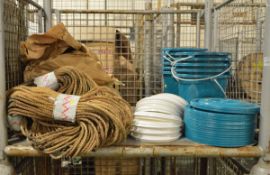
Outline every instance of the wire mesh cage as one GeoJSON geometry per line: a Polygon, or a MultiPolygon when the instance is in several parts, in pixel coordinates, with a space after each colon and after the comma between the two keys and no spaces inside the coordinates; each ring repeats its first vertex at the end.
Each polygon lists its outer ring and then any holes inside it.
{"type": "Polygon", "coordinates": [[[4,3],[4,19],[5,41],[5,51],[6,75],[6,88],[9,89],[14,86],[17,85],[23,81],[23,63],[19,59],[19,45],[20,41],[24,41],[30,34],[38,33],[44,31],[43,26],[44,26],[43,19],[44,21],[43,15],[43,11],[32,4],[29,4],[28,1],[20,0],[5,0],[4,3]]]}
{"type": "MultiPolygon", "coordinates": [[[[161,92],[161,73],[160,51],[161,47],[165,47],[177,45],[184,47],[194,47],[202,45],[201,32],[201,23],[197,23],[197,16],[194,20],[193,15],[197,15],[198,11],[194,10],[187,10],[183,12],[175,13],[162,13],[154,12],[146,13],[142,11],[135,11],[134,9],[129,11],[116,11],[107,4],[108,11],[96,10],[97,11],[84,10],[67,10],[63,9],[56,10],[54,18],[54,23],[63,22],[74,37],[82,42],[92,51],[98,54],[103,65],[104,70],[108,73],[113,75],[120,80],[123,84],[119,86],[119,91],[124,98],[134,106],[138,100],[146,95],[155,94],[161,92]],[[169,26],[163,22],[170,18],[174,19],[169,26]],[[176,41],[173,37],[168,37],[176,35],[176,41]]],[[[125,9],[134,8],[134,7],[127,6],[125,9]]]]}
{"type": "MultiPolygon", "coordinates": [[[[205,26],[203,11],[204,2],[177,1],[168,7],[162,1],[154,0],[149,4],[142,0],[134,0],[130,1],[120,0],[101,1],[97,0],[81,0],[77,1],[67,0],[53,0],[53,25],[62,22],[75,38],[86,45],[89,50],[97,54],[105,71],[109,74],[114,75],[120,82],[116,88],[131,105],[135,105],[137,101],[146,96],[162,92],[160,49],[164,47],[204,47],[204,38],[205,26]]],[[[233,56],[233,77],[230,81],[230,86],[227,92],[228,97],[260,103],[262,58],[262,43],[264,24],[265,0],[236,0],[214,11],[216,30],[214,41],[216,45],[215,50],[220,51],[231,52],[233,56]],[[252,74],[249,73],[252,67],[252,74]]],[[[47,157],[32,158],[16,157],[11,160],[18,174],[27,175],[64,174],[79,175],[98,174],[103,175],[110,174],[114,175],[135,174],[207,174],[212,175],[216,174],[237,175],[247,174],[251,164],[246,169],[234,159],[228,158],[175,157],[137,158],[79,158],[79,160],[53,160],[47,157]]],[[[6,84],[7,90],[23,81],[23,64],[20,60],[19,49],[19,42],[25,40],[27,36],[44,31],[44,13],[41,7],[43,5],[42,1],[15,0],[5,0],[5,50],[7,79],[6,84]]]]}
{"type": "Polygon", "coordinates": [[[262,73],[263,61],[262,46],[263,30],[265,14],[265,7],[266,1],[262,0],[253,1],[249,0],[238,0],[231,3],[216,11],[216,13],[218,20],[217,24],[218,28],[217,46],[217,50],[231,52],[233,56],[233,69],[234,75],[231,81],[231,85],[227,93],[229,97],[234,98],[241,99],[255,103],[260,104],[261,93],[262,73]]]}
{"type": "MultiPolygon", "coordinates": [[[[244,175],[249,173],[249,169],[242,165],[238,163],[235,159],[229,158],[209,158],[179,157],[175,157],[147,158],[109,158],[105,159],[95,158],[86,158],[80,159],[80,162],[68,162],[71,164],[63,164],[63,161],[57,160],[52,160],[45,157],[39,158],[22,158],[14,160],[16,171],[17,174],[26,175],[45,175],[49,174],[62,175],[132,175],[142,174],[149,175],[151,174],[156,175],[170,175],[168,174],[175,175],[177,174],[192,175],[244,175]]],[[[255,162],[253,159],[253,163],[255,162]]]]}

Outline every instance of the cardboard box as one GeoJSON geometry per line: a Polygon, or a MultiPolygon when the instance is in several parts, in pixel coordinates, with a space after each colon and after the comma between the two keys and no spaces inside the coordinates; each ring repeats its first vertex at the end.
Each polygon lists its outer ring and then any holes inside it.
{"type": "Polygon", "coordinates": [[[115,88],[120,91],[120,93],[124,99],[128,101],[131,105],[135,105],[138,99],[138,94],[139,96],[138,90],[140,86],[137,73],[133,64],[133,60],[129,41],[127,37],[119,31],[113,28],[109,27],[106,28],[102,27],[92,28],[88,30],[90,31],[96,32],[96,34],[90,34],[83,40],[87,48],[92,52],[96,53],[102,65],[103,70],[107,73],[117,78],[123,84],[115,88]]]}
{"type": "Polygon", "coordinates": [[[108,74],[112,75],[114,73],[114,69],[115,51],[115,44],[111,42],[87,42],[86,45],[90,51],[94,52],[98,57],[102,65],[103,70],[108,74]]]}
{"type": "Polygon", "coordinates": [[[103,66],[103,68],[105,72],[112,75],[114,72],[114,64],[115,60],[121,56],[125,57],[127,60],[131,61],[132,59],[130,45],[129,41],[125,35],[124,35],[119,31],[114,28],[110,27],[93,27],[88,29],[89,32],[88,33],[87,37],[84,37],[81,41],[85,43],[85,44],[89,49],[91,51],[97,54],[97,55],[103,66]]]}

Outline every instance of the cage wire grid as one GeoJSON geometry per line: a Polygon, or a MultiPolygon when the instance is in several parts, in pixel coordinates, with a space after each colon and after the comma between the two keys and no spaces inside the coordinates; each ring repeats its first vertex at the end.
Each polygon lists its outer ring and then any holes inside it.
{"type": "MultiPolygon", "coordinates": [[[[20,42],[25,40],[28,36],[32,34],[37,33],[42,30],[43,24],[39,22],[43,19],[42,15],[38,9],[34,5],[30,4],[26,1],[22,0],[21,1],[15,0],[4,0],[4,30],[5,34],[4,39],[5,59],[6,81],[6,89],[8,90],[17,85],[23,82],[23,76],[24,64],[20,58],[20,42]]],[[[11,135],[10,129],[8,130],[10,137],[11,135]]]]}
{"type": "MultiPolygon", "coordinates": [[[[158,0],[153,0],[152,11],[164,8],[168,10],[196,10],[190,13],[161,14],[157,13],[146,14],[142,13],[136,13],[136,11],[145,9],[145,0],[139,0],[126,1],[122,0],[99,1],[95,0],[81,0],[77,1],[67,0],[53,0],[53,24],[63,22],[71,34],[78,40],[85,44],[93,52],[97,53],[103,65],[104,70],[118,78],[123,84],[116,87],[122,95],[130,104],[135,105],[137,101],[145,96],[145,65],[145,58],[151,58],[150,64],[149,86],[150,94],[155,94],[162,91],[160,52],[160,48],[169,46],[178,47],[204,47],[204,17],[196,11],[204,8],[203,1],[175,1],[171,7],[164,7],[165,4],[158,0]],[[79,10],[107,10],[112,12],[88,12],[79,10]],[[125,10],[129,13],[120,13],[116,10],[125,10]],[[173,20],[168,26],[168,19],[173,20]],[[148,52],[144,51],[147,47],[148,52]],[[151,42],[147,42],[149,38],[151,42]]],[[[216,40],[217,46],[215,50],[220,51],[231,52],[233,59],[233,77],[227,90],[228,97],[260,103],[260,86],[261,80],[258,75],[261,67],[260,57],[257,53],[261,53],[263,35],[265,0],[236,0],[216,11],[218,28],[216,40]],[[244,90],[238,76],[248,75],[249,71],[244,65],[241,73],[237,73],[240,68],[238,66],[245,56],[255,53],[255,80],[245,77],[241,81],[247,82],[247,88],[244,90]],[[248,97],[248,93],[256,95],[248,97]]],[[[39,158],[11,158],[18,173],[24,175],[33,174],[37,175],[54,174],[58,175],[75,174],[103,174],[201,174],[206,172],[210,175],[219,174],[238,175],[247,173],[244,169],[234,163],[231,159],[211,158],[206,159],[191,157],[145,158],[134,158],[130,159],[118,158],[83,158],[79,164],[70,163],[67,167],[62,165],[63,161],[56,161],[46,157],[39,158]]],[[[23,64],[20,60],[18,42],[25,40],[27,36],[44,30],[43,18],[40,14],[38,9],[24,0],[5,0],[5,43],[7,79],[6,85],[7,89],[17,85],[23,81],[23,64]]],[[[42,0],[35,0],[42,6],[42,0]]],[[[252,64],[250,59],[247,64],[252,64]]]]}
{"type": "Polygon", "coordinates": [[[23,81],[23,76],[22,71],[24,66],[20,59],[19,54],[19,46],[20,42],[25,40],[29,35],[43,31],[43,25],[42,20],[44,20],[40,11],[34,5],[30,4],[25,0],[4,0],[4,19],[5,41],[5,59],[6,67],[5,65],[6,71],[6,88],[9,89],[17,85],[23,81]]]}
{"type": "Polygon", "coordinates": [[[219,10],[216,11],[218,18],[218,29],[217,46],[216,50],[228,52],[232,52],[233,64],[233,77],[230,81],[230,85],[227,91],[228,97],[244,100],[255,103],[260,104],[261,93],[262,73],[263,63],[262,46],[265,12],[265,0],[258,0],[254,1],[250,0],[237,0],[219,10]]]}
{"type": "Polygon", "coordinates": [[[140,174],[147,175],[153,174],[168,175],[234,175],[244,175],[249,173],[249,170],[245,167],[241,165],[232,158],[207,158],[207,165],[206,169],[202,166],[204,159],[197,157],[189,157],[145,158],[136,159],[134,158],[109,158],[105,159],[95,158],[83,158],[80,164],[74,164],[63,167],[61,160],[52,160],[47,157],[40,157],[38,158],[13,158],[13,162],[16,162],[15,167],[17,171],[17,174],[24,175],[49,175],[96,175],[136,175],[140,174]]]}
{"type": "MultiPolygon", "coordinates": [[[[197,11],[191,11],[190,13],[162,14],[157,13],[145,14],[143,13],[139,14],[134,10],[137,10],[133,3],[128,3],[124,9],[132,9],[127,13],[118,13],[113,6],[106,5],[106,9],[111,11],[102,13],[98,12],[84,11],[79,6],[77,9],[69,10],[58,8],[59,3],[54,3],[56,11],[54,18],[54,23],[63,22],[74,37],[89,46],[90,50],[98,54],[106,72],[113,75],[124,84],[118,87],[121,94],[125,99],[133,105],[140,99],[146,95],[155,94],[161,92],[162,88],[161,75],[160,49],[163,47],[203,47],[203,19],[197,17],[197,11]],[[169,24],[165,23],[169,20],[174,20],[169,24]],[[116,52],[111,48],[116,46],[116,52]],[[197,20],[201,21],[197,25],[197,20]],[[102,41],[100,42],[92,42],[90,41],[102,41]],[[121,35],[115,35],[115,32],[121,35]],[[126,38],[121,37],[124,35],[126,38]],[[146,92],[148,90],[151,92],[146,92]]],[[[172,10],[176,9],[185,10],[195,10],[188,6],[180,6],[176,3],[175,7],[169,8],[172,10]]],[[[95,1],[91,1],[94,7],[99,7],[105,5],[95,5],[95,1]]]]}

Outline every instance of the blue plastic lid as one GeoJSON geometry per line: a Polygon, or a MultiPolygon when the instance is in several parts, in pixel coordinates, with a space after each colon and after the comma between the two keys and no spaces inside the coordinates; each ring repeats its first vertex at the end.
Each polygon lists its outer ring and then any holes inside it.
{"type": "Polygon", "coordinates": [[[190,105],[194,108],[200,109],[202,110],[218,112],[223,113],[244,114],[254,114],[259,113],[260,108],[258,105],[242,101],[238,100],[229,99],[219,98],[203,98],[199,99],[195,99],[190,102],[190,105]]]}

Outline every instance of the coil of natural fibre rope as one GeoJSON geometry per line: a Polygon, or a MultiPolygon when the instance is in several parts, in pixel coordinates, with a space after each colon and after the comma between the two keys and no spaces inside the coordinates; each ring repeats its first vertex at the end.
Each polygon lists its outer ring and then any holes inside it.
{"type": "Polygon", "coordinates": [[[48,88],[42,87],[34,87],[20,86],[13,88],[9,95],[8,108],[9,115],[15,116],[19,115],[34,120],[31,127],[28,122],[23,122],[22,132],[32,141],[34,146],[54,158],[69,157],[74,157],[84,152],[89,152],[98,147],[111,145],[115,143],[119,143],[125,139],[129,131],[133,116],[129,104],[118,95],[108,88],[106,87],[100,87],[94,84],[90,91],[80,97],[76,112],[76,122],[72,123],[60,121],[54,121],[53,115],[54,103],[55,98],[60,94],[48,88]]]}
{"type": "MultiPolygon", "coordinates": [[[[77,95],[82,95],[89,91],[92,88],[98,85],[92,80],[83,72],[73,67],[69,66],[65,66],[55,70],[54,73],[56,79],[58,84],[59,85],[57,89],[55,89],[57,92],[66,94],[77,95]]],[[[25,85],[31,86],[35,85],[33,81],[29,82],[26,82],[25,85]]],[[[44,78],[45,80],[46,76],[43,76],[44,78]]]]}
{"type": "MultiPolygon", "coordinates": [[[[60,93],[68,94],[73,95],[82,95],[89,91],[92,88],[96,87],[97,85],[92,79],[88,77],[88,75],[81,71],[73,67],[69,66],[64,66],[58,69],[57,69],[53,72],[43,75],[31,81],[26,82],[22,85],[33,86],[37,86],[38,84],[36,83],[42,83],[38,85],[46,86],[52,88],[50,85],[54,84],[54,90],[55,90],[60,93]],[[35,82],[36,79],[39,79],[39,82],[35,82]],[[54,82],[51,81],[56,81],[54,82]]],[[[23,120],[21,116],[9,116],[8,120],[10,125],[13,130],[19,131],[21,127],[20,124],[23,120]],[[15,120],[16,122],[13,121],[15,120]]],[[[47,121],[47,125],[54,122],[55,121],[47,121]]],[[[33,121],[33,126],[34,124],[37,121],[33,121]]]]}

